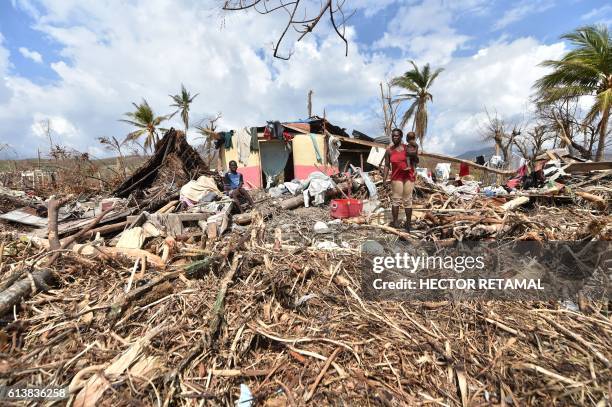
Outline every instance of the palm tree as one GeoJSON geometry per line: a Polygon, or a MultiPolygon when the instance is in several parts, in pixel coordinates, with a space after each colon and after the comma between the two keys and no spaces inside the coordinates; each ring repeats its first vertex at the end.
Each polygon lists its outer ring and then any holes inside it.
{"type": "Polygon", "coordinates": [[[130,124],[138,128],[139,129],[132,132],[127,135],[125,141],[132,141],[137,139],[144,135],[146,136],[144,145],[145,149],[152,150],[152,147],[160,140],[157,132],[157,128],[163,121],[168,119],[168,116],[156,116],[153,110],[144,98],[141,104],[132,103],[135,108],[135,112],[130,112],[123,114],[130,119],[120,119],[120,121],[130,124]]]}
{"type": "Polygon", "coordinates": [[[185,136],[189,127],[189,111],[190,105],[193,101],[199,94],[192,95],[187,90],[183,84],[181,84],[181,90],[179,94],[175,95],[169,95],[175,103],[169,105],[178,109],[171,116],[179,112],[181,113],[181,118],[185,126],[185,136]]]}
{"type": "Polygon", "coordinates": [[[426,64],[421,71],[413,60],[409,62],[413,65],[413,69],[404,73],[402,76],[396,77],[391,80],[391,85],[408,90],[409,93],[397,95],[393,102],[398,103],[406,101],[412,101],[412,103],[403,116],[399,127],[404,128],[408,121],[414,116],[412,129],[416,134],[422,149],[423,144],[423,140],[426,134],[428,121],[427,102],[434,99],[429,91],[433,82],[444,69],[440,68],[432,72],[429,64],[426,64]]]}
{"type": "Polygon", "coordinates": [[[575,99],[585,96],[594,96],[594,102],[583,121],[585,125],[592,123],[599,117],[599,137],[595,161],[602,161],[604,155],[605,141],[612,102],[612,40],[606,26],[601,25],[582,27],[560,37],[569,41],[575,48],[570,51],[560,60],[546,60],[540,66],[550,67],[554,70],[537,81],[534,86],[537,90],[537,101],[539,105],[547,105],[558,101],[575,99]]]}

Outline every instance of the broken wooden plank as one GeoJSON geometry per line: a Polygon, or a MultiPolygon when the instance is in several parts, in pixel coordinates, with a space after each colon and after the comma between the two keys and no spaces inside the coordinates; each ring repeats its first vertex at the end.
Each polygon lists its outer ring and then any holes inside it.
{"type": "Polygon", "coordinates": [[[138,226],[127,230],[122,233],[116,245],[117,248],[140,249],[143,246],[145,238],[143,228],[138,226]]]}
{"type": "Polygon", "coordinates": [[[526,204],[530,200],[529,197],[524,196],[520,196],[509,201],[502,205],[501,208],[505,211],[511,211],[517,208],[522,205],[526,204]]]}
{"type": "Polygon", "coordinates": [[[578,191],[574,193],[576,194],[576,195],[581,197],[586,200],[595,204],[597,208],[602,210],[606,208],[607,204],[606,200],[596,195],[581,191],[578,191]]]}
{"type": "Polygon", "coordinates": [[[0,219],[21,224],[43,228],[47,226],[47,218],[44,218],[28,213],[22,209],[17,209],[0,215],[0,219]]]}
{"type": "Polygon", "coordinates": [[[601,170],[612,170],[612,161],[602,161],[600,162],[579,162],[571,163],[563,169],[567,173],[580,173],[601,170]]]}
{"type": "Polygon", "coordinates": [[[104,257],[116,258],[122,256],[130,258],[133,260],[144,257],[153,264],[158,267],[163,268],[165,265],[160,257],[145,250],[113,247],[95,246],[88,244],[75,244],[72,249],[74,252],[87,257],[97,257],[106,258],[104,257]]]}
{"type": "MultiPolygon", "coordinates": [[[[205,220],[213,214],[209,213],[178,213],[176,214],[154,214],[159,219],[163,219],[169,216],[176,216],[181,222],[194,221],[205,220]]],[[[132,222],[138,218],[138,215],[134,216],[127,216],[127,223],[132,222]]]]}

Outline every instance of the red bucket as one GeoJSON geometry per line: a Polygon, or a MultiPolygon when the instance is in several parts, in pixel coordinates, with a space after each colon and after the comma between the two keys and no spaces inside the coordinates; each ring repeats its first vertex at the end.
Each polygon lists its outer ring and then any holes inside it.
{"type": "Polygon", "coordinates": [[[335,199],[330,202],[331,216],[334,218],[347,218],[356,217],[360,215],[362,211],[363,205],[361,201],[357,199],[347,198],[349,199],[335,199]]]}

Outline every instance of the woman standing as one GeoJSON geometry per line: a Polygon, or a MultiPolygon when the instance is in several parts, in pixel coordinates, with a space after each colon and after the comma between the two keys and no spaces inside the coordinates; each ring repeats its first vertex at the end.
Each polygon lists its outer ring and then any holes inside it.
{"type": "Polygon", "coordinates": [[[386,184],[389,171],[391,168],[392,209],[393,227],[399,227],[398,219],[400,206],[404,207],[406,218],[405,228],[409,233],[411,230],[412,204],[412,196],[416,174],[415,167],[418,162],[418,147],[415,148],[416,143],[414,142],[415,136],[413,132],[408,134],[408,144],[402,144],[403,132],[399,129],[394,129],[391,134],[392,144],[385,152],[385,167],[383,179],[383,184],[386,184]]]}

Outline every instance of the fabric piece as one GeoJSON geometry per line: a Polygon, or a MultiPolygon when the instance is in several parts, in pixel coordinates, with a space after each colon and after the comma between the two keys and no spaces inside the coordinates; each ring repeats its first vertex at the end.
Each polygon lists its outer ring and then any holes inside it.
{"type": "Polygon", "coordinates": [[[218,149],[222,146],[226,149],[228,150],[233,148],[232,139],[232,138],[234,131],[232,130],[230,131],[217,133],[219,137],[215,142],[215,148],[218,149]]]}
{"type": "Polygon", "coordinates": [[[284,140],[283,139],[284,126],[278,121],[268,121],[266,127],[264,131],[264,136],[268,139],[284,140]]]}
{"type": "Polygon", "coordinates": [[[212,177],[202,176],[195,180],[193,180],[182,186],[180,190],[180,200],[188,204],[190,200],[191,204],[200,202],[203,197],[209,193],[213,193],[217,196],[221,194],[217,187],[216,183],[212,177]]]}
{"type": "Polygon", "coordinates": [[[450,176],[451,163],[437,163],[434,171],[436,176],[436,180],[439,182],[444,182],[448,180],[450,176]]]}
{"type": "Polygon", "coordinates": [[[339,164],[339,157],[340,153],[339,148],[341,144],[340,140],[332,136],[328,136],[328,161],[330,165],[337,167],[339,164]]]}
{"type": "Polygon", "coordinates": [[[290,194],[294,196],[301,192],[302,190],[302,186],[300,182],[285,182],[283,185],[290,194]]]}
{"type": "Polygon", "coordinates": [[[470,200],[474,198],[478,194],[479,190],[479,185],[478,181],[465,181],[463,185],[458,187],[451,185],[442,185],[442,188],[446,194],[450,195],[454,195],[464,200],[470,200]]]}
{"type": "Polygon", "coordinates": [[[239,172],[233,173],[230,171],[225,174],[224,179],[224,184],[232,190],[237,189],[240,185],[242,182],[242,174],[238,173],[239,172]]]}
{"type": "Polygon", "coordinates": [[[310,174],[308,180],[308,185],[307,189],[303,192],[304,200],[305,207],[309,207],[309,201],[310,197],[314,197],[313,203],[316,205],[322,205],[325,201],[325,192],[329,189],[335,188],[336,185],[332,179],[328,176],[321,172],[317,171],[310,174]]]}
{"type": "Polygon", "coordinates": [[[253,151],[259,151],[259,145],[257,128],[255,127],[251,127],[250,129],[251,139],[250,150],[253,151]]]}
{"type": "Polygon", "coordinates": [[[309,135],[315,151],[316,159],[318,163],[322,163],[323,161],[321,153],[318,146],[316,135],[312,133],[309,134],[309,135]]]}
{"type": "Polygon", "coordinates": [[[237,148],[238,158],[238,162],[246,166],[248,165],[248,161],[250,154],[251,149],[252,137],[251,133],[249,129],[245,127],[238,129],[235,133],[235,139],[237,148]]]}
{"type": "Polygon", "coordinates": [[[265,142],[260,145],[261,164],[262,170],[266,176],[267,182],[266,189],[270,188],[275,178],[284,171],[289,156],[289,152],[284,143],[280,143],[271,141],[273,142],[265,142]]]}
{"type": "Polygon", "coordinates": [[[414,167],[409,167],[407,161],[407,149],[405,144],[400,145],[401,150],[391,147],[389,148],[389,152],[391,167],[391,181],[405,181],[409,180],[414,182],[416,177],[414,167]]]}
{"type": "Polygon", "coordinates": [[[405,208],[412,208],[412,199],[414,184],[414,182],[408,180],[404,181],[398,180],[391,180],[392,198],[392,206],[401,206],[405,208]]]}
{"type": "Polygon", "coordinates": [[[470,171],[469,166],[465,163],[461,162],[463,163],[460,163],[459,176],[462,177],[469,175],[470,175],[470,171]]]}

